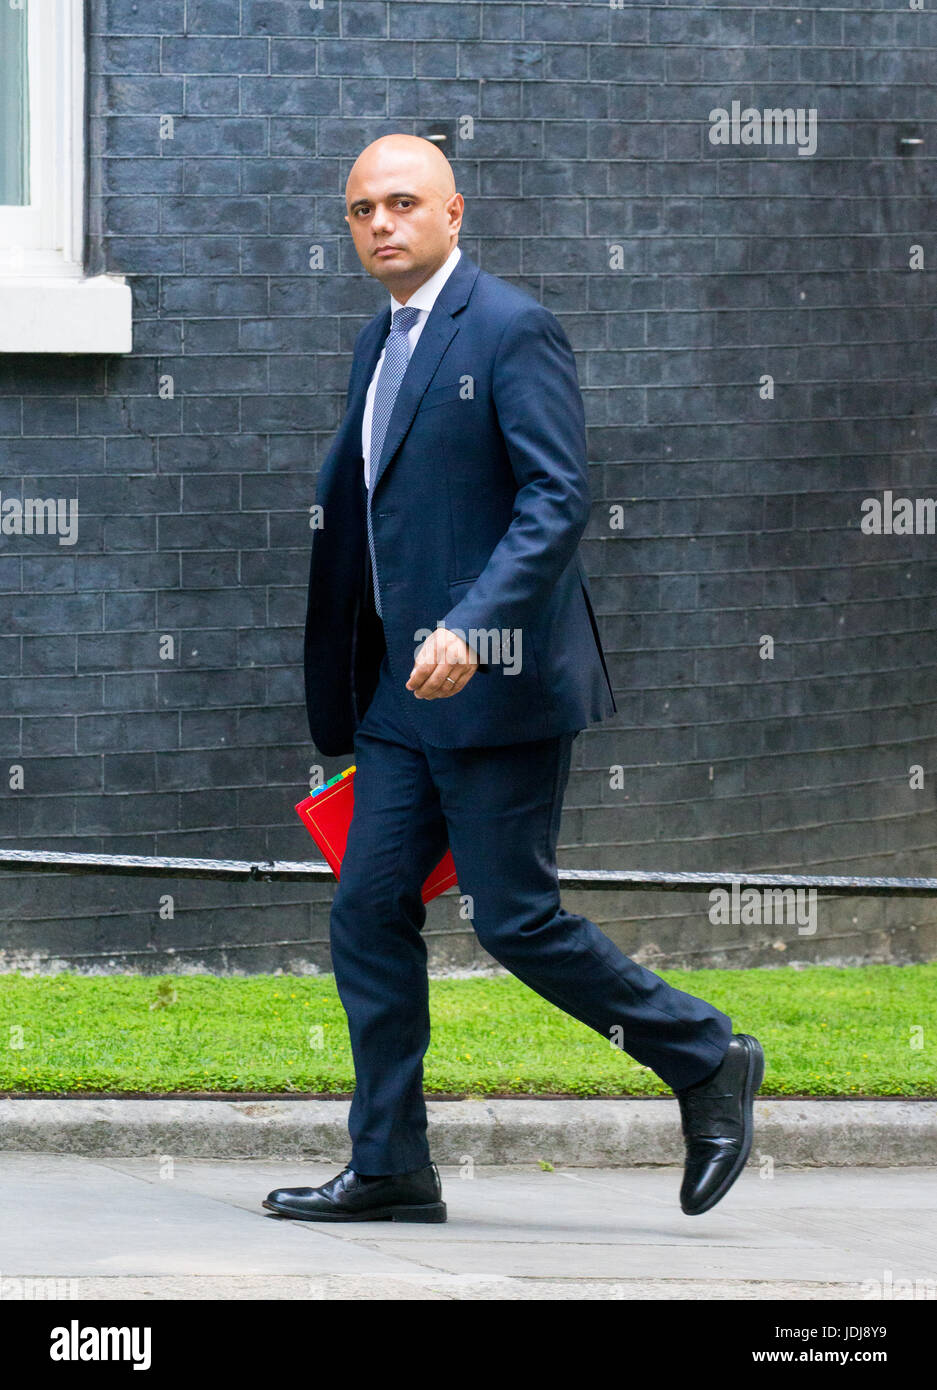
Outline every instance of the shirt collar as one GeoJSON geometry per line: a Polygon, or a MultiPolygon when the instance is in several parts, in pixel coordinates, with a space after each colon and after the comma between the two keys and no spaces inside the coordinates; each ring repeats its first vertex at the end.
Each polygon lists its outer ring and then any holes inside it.
{"type": "Polygon", "coordinates": [[[459,261],[461,253],[457,244],[446,260],[433,275],[416,290],[404,306],[391,295],[391,314],[404,307],[412,307],[421,310],[430,311],[443,287],[459,261]]]}

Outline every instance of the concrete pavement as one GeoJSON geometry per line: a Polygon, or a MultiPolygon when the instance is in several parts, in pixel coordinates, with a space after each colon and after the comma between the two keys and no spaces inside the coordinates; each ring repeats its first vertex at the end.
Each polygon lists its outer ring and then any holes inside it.
{"type": "Polygon", "coordinates": [[[685,1217],[677,1204],[681,1168],[593,1168],[440,1164],[450,1221],[435,1227],[381,1223],[329,1226],[280,1220],[264,1212],[259,1201],[276,1185],[316,1185],[334,1174],[336,1164],[259,1160],[212,1161],[163,1156],[111,1159],[0,1152],[0,1299],[40,1296],[34,1281],[56,1280],[46,1291],[63,1298],[182,1299],[531,1300],[762,1299],[880,1300],[937,1298],[937,1172],[932,1167],[800,1169],[764,1164],[749,1167],[720,1205],[702,1217],[685,1217]]]}

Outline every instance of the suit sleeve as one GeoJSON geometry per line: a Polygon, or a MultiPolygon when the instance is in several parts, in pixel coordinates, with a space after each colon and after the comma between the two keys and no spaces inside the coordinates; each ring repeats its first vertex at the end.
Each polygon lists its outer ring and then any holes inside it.
{"type": "Polygon", "coordinates": [[[589,519],[591,501],[588,481],[584,414],[573,352],[562,328],[552,313],[538,305],[515,314],[504,329],[495,354],[492,387],[494,405],[517,487],[510,524],[477,580],[444,619],[445,627],[468,634],[471,628],[525,629],[542,608],[557,580],[572,559],[589,519]]]}

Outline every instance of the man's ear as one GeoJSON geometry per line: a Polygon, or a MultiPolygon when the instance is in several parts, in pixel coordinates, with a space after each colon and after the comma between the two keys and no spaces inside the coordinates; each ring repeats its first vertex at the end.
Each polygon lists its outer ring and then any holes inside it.
{"type": "Polygon", "coordinates": [[[456,191],[447,202],[447,212],[450,210],[456,199],[461,200],[460,204],[457,208],[457,223],[453,225],[450,217],[450,223],[449,230],[458,232],[461,228],[461,224],[464,214],[464,201],[461,194],[456,191]]]}

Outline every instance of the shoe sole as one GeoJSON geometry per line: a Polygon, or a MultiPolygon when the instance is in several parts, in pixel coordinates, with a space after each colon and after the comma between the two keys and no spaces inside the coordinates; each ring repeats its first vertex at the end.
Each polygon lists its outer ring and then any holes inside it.
{"type": "Polygon", "coordinates": [[[737,1179],[747,1162],[752,1147],[754,1131],[753,1102],[764,1078],[765,1062],[764,1053],[760,1043],[750,1035],[736,1035],[745,1040],[749,1054],[749,1064],[744,1089],[744,1119],[743,1144],[733,1166],[722,1183],[702,1205],[689,1209],[681,1208],[687,1215],[700,1215],[708,1211],[722,1199],[737,1179]]]}
{"type": "Polygon", "coordinates": [[[418,1224],[431,1224],[447,1222],[447,1210],[445,1202],[410,1205],[396,1205],[365,1210],[359,1213],[299,1212],[264,1200],[261,1205],[279,1216],[297,1220],[332,1222],[388,1221],[418,1224]]]}

